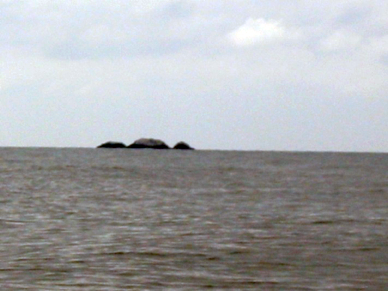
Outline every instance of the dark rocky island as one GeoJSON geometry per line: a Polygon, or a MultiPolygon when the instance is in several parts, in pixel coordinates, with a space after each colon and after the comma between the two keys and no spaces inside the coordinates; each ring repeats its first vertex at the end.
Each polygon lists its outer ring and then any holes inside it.
{"type": "Polygon", "coordinates": [[[191,147],[186,143],[182,141],[180,142],[178,142],[173,148],[173,149],[184,150],[193,150],[195,149],[191,147]]]}
{"type": "Polygon", "coordinates": [[[104,143],[98,146],[97,148],[126,148],[126,145],[120,142],[116,142],[111,141],[104,143]]]}
{"type": "Polygon", "coordinates": [[[161,140],[149,138],[142,138],[137,140],[133,143],[131,144],[126,148],[139,149],[170,149],[170,148],[166,143],[161,140]]]}
{"type": "MultiPolygon", "coordinates": [[[[118,148],[139,149],[171,149],[164,141],[158,139],[148,138],[142,138],[135,141],[127,147],[124,143],[120,142],[109,141],[98,146],[97,148],[118,148]]],[[[182,141],[176,144],[172,149],[180,150],[195,150],[190,145],[182,141]]]]}

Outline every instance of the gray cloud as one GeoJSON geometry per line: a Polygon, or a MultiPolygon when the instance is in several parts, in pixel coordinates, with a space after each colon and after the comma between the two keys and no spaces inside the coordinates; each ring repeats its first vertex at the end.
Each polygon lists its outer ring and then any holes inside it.
{"type": "Polygon", "coordinates": [[[171,143],[184,139],[200,148],[299,150],[333,150],[388,151],[388,138],[380,133],[386,132],[388,121],[386,116],[388,84],[387,47],[388,10],[385,1],[347,0],[328,0],[317,3],[310,1],[270,1],[257,4],[249,0],[227,1],[222,0],[106,1],[0,1],[0,84],[1,88],[0,111],[5,127],[3,145],[82,146],[94,146],[110,138],[129,142],[143,136],[161,138],[171,143]]]}

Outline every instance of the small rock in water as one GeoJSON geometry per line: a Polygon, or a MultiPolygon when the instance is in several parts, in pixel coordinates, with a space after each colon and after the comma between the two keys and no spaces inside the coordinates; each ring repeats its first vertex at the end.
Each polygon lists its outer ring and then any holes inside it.
{"type": "Polygon", "coordinates": [[[194,148],[193,148],[188,144],[182,141],[180,142],[178,142],[173,148],[173,149],[186,150],[194,150],[194,148]]]}
{"type": "Polygon", "coordinates": [[[98,146],[97,148],[126,148],[126,145],[124,143],[118,142],[109,141],[109,142],[104,143],[98,146]]]}

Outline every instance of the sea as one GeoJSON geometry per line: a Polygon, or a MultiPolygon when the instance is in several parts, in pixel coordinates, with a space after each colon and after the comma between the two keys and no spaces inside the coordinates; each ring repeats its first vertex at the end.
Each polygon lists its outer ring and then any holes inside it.
{"type": "Polygon", "coordinates": [[[276,290],[388,290],[388,153],[283,152],[247,151],[99,149],[85,148],[0,148],[0,290],[276,290]]]}

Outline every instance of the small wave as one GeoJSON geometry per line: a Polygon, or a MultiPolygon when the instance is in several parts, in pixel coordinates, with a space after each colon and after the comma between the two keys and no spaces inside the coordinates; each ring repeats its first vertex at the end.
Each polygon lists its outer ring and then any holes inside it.
{"type": "Polygon", "coordinates": [[[362,221],[357,221],[359,220],[348,218],[350,219],[337,219],[333,220],[329,219],[324,219],[312,221],[308,224],[321,225],[328,225],[344,223],[359,223],[362,221]]]}
{"type": "Polygon", "coordinates": [[[327,225],[336,223],[336,221],[332,220],[319,220],[311,222],[311,224],[319,225],[323,225],[323,224],[327,225]]]}
{"type": "Polygon", "coordinates": [[[362,252],[379,251],[382,249],[380,247],[370,246],[372,247],[364,246],[362,247],[357,247],[341,248],[335,249],[335,251],[339,251],[362,252]]]}

